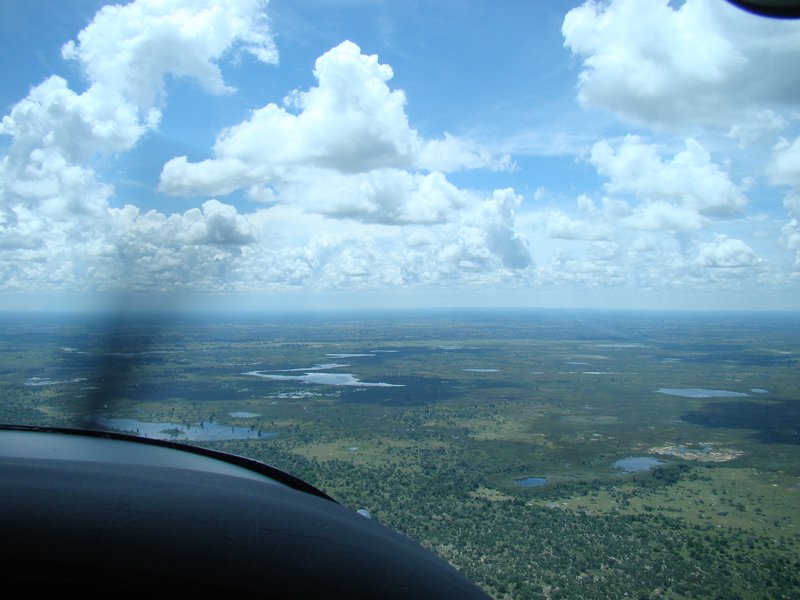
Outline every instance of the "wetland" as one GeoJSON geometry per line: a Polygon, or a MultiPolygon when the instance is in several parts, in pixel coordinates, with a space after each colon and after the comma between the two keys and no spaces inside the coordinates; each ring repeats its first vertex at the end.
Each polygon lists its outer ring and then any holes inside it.
{"type": "Polygon", "coordinates": [[[800,598],[800,318],[796,315],[566,312],[554,311],[410,311],[390,313],[367,313],[150,316],[121,321],[111,336],[89,316],[0,315],[0,419],[7,423],[76,427],[92,419],[110,428],[204,446],[258,459],[305,479],[353,509],[362,509],[444,557],[497,598],[618,597],[800,598]]]}

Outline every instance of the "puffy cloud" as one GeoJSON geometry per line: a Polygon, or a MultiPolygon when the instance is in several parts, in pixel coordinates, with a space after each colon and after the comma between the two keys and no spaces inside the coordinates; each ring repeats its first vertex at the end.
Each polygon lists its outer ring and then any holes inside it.
{"type": "Polygon", "coordinates": [[[800,218],[800,190],[795,190],[788,193],[785,197],[783,203],[784,207],[789,215],[794,218],[800,218]]]}
{"type": "Polygon", "coordinates": [[[675,8],[666,0],[613,0],[601,2],[590,1],[570,11],[563,21],[562,30],[565,46],[584,60],[579,82],[579,99],[582,104],[600,106],[631,120],[659,126],[696,123],[718,125],[728,129],[737,121],[753,123],[764,110],[782,111],[795,105],[800,74],[796,68],[796,57],[800,51],[800,31],[793,22],[770,19],[758,19],[723,2],[707,0],[688,0],[675,8]]]}
{"type": "Polygon", "coordinates": [[[262,229],[261,242],[242,249],[243,256],[247,257],[248,271],[247,281],[285,287],[290,284],[316,290],[341,289],[382,289],[399,287],[410,288],[434,285],[487,285],[513,281],[530,263],[526,241],[504,225],[518,197],[504,189],[483,200],[456,219],[446,222],[425,225],[383,226],[352,220],[331,221],[328,217],[304,214],[299,208],[277,205],[259,212],[262,229]],[[265,238],[274,235],[269,244],[265,238]]]}
{"type": "Polygon", "coordinates": [[[644,143],[638,136],[628,135],[615,147],[606,140],[595,143],[591,152],[591,161],[600,173],[611,180],[604,185],[607,192],[614,194],[627,194],[657,207],[667,204],[684,209],[684,212],[695,211],[700,215],[720,217],[733,216],[744,208],[747,200],[742,187],[734,184],[723,170],[711,160],[709,153],[696,141],[690,138],[685,141],[685,149],[666,161],[661,158],[658,145],[644,143]]]}
{"type": "Polygon", "coordinates": [[[768,173],[771,181],[776,184],[783,184],[798,187],[800,187],[800,136],[790,143],[788,140],[783,139],[774,147],[773,151],[772,160],[768,168],[768,173]]]}
{"type": "Polygon", "coordinates": [[[793,268],[796,275],[800,273],[800,227],[797,222],[800,218],[800,136],[791,143],[787,140],[781,140],[774,149],[771,163],[768,167],[768,174],[772,183],[793,186],[783,198],[783,205],[791,220],[782,227],[779,243],[784,249],[795,252],[795,258],[793,268]]]}
{"type": "Polygon", "coordinates": [[[91,169],[68,162],[59,151],[48,149],[33,149],[25,161],[15,160],[15,156],[5,156],[0,167],[0,208],[11,213],[21,206],[28,207],[39,206],[42,214],[54,217],[68,218],[74,215],[97,214],[103,211],[112,192],[111,186],[99,182],[95,174],[91,169]]]}
{"type": "Polygon", "coordinates": [[[228,93],[216,62],[238,48],[267,63],[277,58],[261,14],[265,1],[228,2],[224,7],[204,2],[139,0],[128,5],[103,8],[77,39],[63,47],[64,57],[79,61],[89,82],[86,91],[76,94],[62,78],[52,77],[34,89],[3,121],[1,132],[13,138],[0,177],[0,278],[5,289],[35,289],[108,290],[117,288],[157,291],[194,290],[213,291],[364,288],[507,281],[532,263],[526,239],[515,231],[515,212],[522,199],[509,189],[485,195],[456,188],[439,170],[511,167],[508,157],[496,157],[477,144],[448,135],[440,140],[423,140],[407,123],[404,92],[387,87],[392,69],[346,42],[318,59],[315,71],[319,86],[289,95],[284,107],[269,105],[253,113],[250,119],[223,132],[215,146],[216,158],[198,165],[177,158],[166,166],[161,185],[174,192],[190,179],[193,188],[223,194],[246,186],[250,196],[273,205],[249,214],[213,199],[179,214],[108,207],[114,188],[100,181],[88,165],[97,153],[123,153],[159,123],[167,76],[192,78],[212,93],[228,93]]]}
{"type": "Polygon", "coordinates": [[[572,219],[562,212],[552,211],[545,216],[545,226],[546,234],[551,238],[555,238],[573,240],[610,240],[613,234],[613,230],[609,225],[602,222],[572,219]]]}
{"type": "Polygon", "coordinates": [[[474,169],[487,168],[494,171],[505,171],[514,169],[514,163],[508,154],[496,155],[484,146],[468,140],[463,140],[446,133],[442,139],[426,141],[419,150],[417,160],[417,166],[429,170],[451,172],[466,169],[474,169]]]}
{"type": "Polygon", "coordinates": [[[704,217],[691,207],[678,206],[662,201],[650,201],[637,206],[629,215],[619,222],[635,229],[651,231],[687,232],[700,230],[709,224],[710,220],[704,217]]]}
{"type": "Polygon", "coordinates": [[[212,199],[183,213],[169,215],[153,210],[143,212],[131,205],[85,216],[79,228],[76,221],[54,220],[23,207],[13,214],[14,222],[0,220],[0,277],[5,289],[31,289],[31,277],[37,289],[172,291],[231,291],[375,289],[437,285],[497,285],[520,278],[531,262],[527,239],[515,231],[514,212],[522,199],[510,190],[498,190],[490,196],[469,198],[471,202],[446,220],[422,224],[411,223],[384,225],[360,220],[306,213],[301,205],[278,205],[241,215],[234,207],[212,199]]]}
{"type": "Polygon", "coordinates": [[[736,140],[739,142],[740,147],[745,147],[750,143],[754,142],[765,136],[775,133],[783,129],[787,126],[787,119],[768,109],[758,110],[748,117],[745,117],[742,121],[731,126],[725,136],[736,140]]]}
{"type": "MultiPolygon", "coordinates": [[[[81,33],[62,48],[63,57],[80,63],[89,85],[81,94],[71,90],[65,80],[54,75],[38,85],[1,120],[0,133],[13,138],[0,165],[0,242],[6,250],[0,265],[0,276],[10,289],[32,285],[101,288],[115,282],[133,285],[179,285],[182,260],[188,265],[202,265],[201,257],[214,253],[212,264],[220,264],[221,246],[237,247],[254,240],[245,220],[231,207],[212,200],[178,217],[153,212],[141,215],[130,206],[121,212],[108,209],[113,187],[100,181],[89,164],[96,154],[120,153],[131,148],[149,130],[159,125],[166,76],[193,78],[212,93],[228,92],[216,62],[238,48],[267,63],[277,59],[263,13],[266,1],[242,0],[220,3],[196,0],[138,0],[124,6],[106,6],[81,33]],[[218,247],[187,256],[186,247],[218,247]],[[144,273],[137,284],[123,270],[144,273]]],[[[185,272],[189,281],[205,281],[214,270],[198,268],[197,272],[185,272]]]]}
{"type": "MultiPolygon", "coordinates": [[[[161,175],[159,187],[160,191],[175,195],[191,195],[199,191],[206,195],[227,195],[244,186],[252,186],[257,190],[257,184],[264,178],[262,170],[255,172],[240,160],[235,158],[214,160],[205,160],[198,163],[189,163],[186,156],[180,156],[172,159],[164,165],[161,175]]],[[[263,190],[253,194],[257,198],[263,196],[263,190]]]]}
{"type": "MultiPolygon", "coordinates": [[[[63,57],[80,62],[88,81],[88,88],[80,94],[70,89],[64,79],[54,75],[37,86],[3,118],[0,133],[11,136],[13,140],[3,163],[4,196],[2,200],[7,205],[37,197],[71,197],[69,185],[57,189],[58,170],[79,175],[86,183],[95,177],[88,168],[77,165],[99,153],[120,152],[131,148],[149,130],[158,125],[166,75],[193,78],[211,92],[227,92],[216,62],[234,48],[241,47],[263,61],[275,61],[276,56],[263,14],[266,1],[242,0],[223,4],[197,0],[137,0],[127,5],[104,7],[78,36],[78,42],[70,41],[62,49],[63,57]]],[[[87,194],[95,198],[109,193],[107,188],[99,183],[97,190],[87,194]]]]}
{"type": "MultiPolygon", "coordinates": [[[[378,63],[377,56],[362,55],[359,48],[351,42],[345,42],[318,58],[313,72],[320,85],[307,92],[294,92],[288,99],[288,105],[301,111],[296,115],[272,103],[255,111],[248,120],[225,130],[218,138],[214,146],[215,155],[224,161],[235,161],[248,169],[247,176],[257,180],[269,180],[276,177],[276,170],[298,165],[328,168],[347,173],[363,172],[375,168],[407,167],[412,165],[414,151],[419,142],[416,132],[409,127],[404,111],[405,97],[402,91],[389,89],[386,83],[393,75],[391,68],[378,63]]],[[[162,187],[169,191],[171,178],[168,164],[164,171],[162,187]]],[[[195,167],[203,171],[210,160],[195,167]]]]}
{"type": "Polygon", "coordinates": [[[131,148],[146,130],[146,125],[140,121],[137,107],[127,101],[118,91],[103,85],[94,85],[81,95],[71,90],[63,78],[52,76],[39,85],[33,88],[27,97],[14,106],[10,114],[4,117],[0,126],[0,133],[14,137],[14,145],[11,154],[12,159],[23,160],[36,148],[46,148],[60,152],[67,160],[74,161],[89,158],[93,153],[119,151],[131,148]]]}
{"type": "Polygon", "coordinates": [[[624,238],[617,242],[595,242],[583,252],[577,252],[574,246],[570,249],[560,249],[539,269],[538,280],[542,285],[568,285],[586,289],[606,290],[616,287],[636,293],[655,292],[662,295],[672,290],[680,293],[707,291],[718,293],[720,289],[743,290],[756,285],[775,275],[763,259],[742,241],[718,234],[710,241],[691,245],[687,252],[676,239],[649,233],[643,236],[624,238]]]}
{"type": "MultiPolygon", "coordinates": [[[[282,223],[276,242],[279,247],[292,248],[293,256],[305,262],[306,284],[312,283],[317,290],[343,285],[343,277],[353,285],[382,287],[435,285],[442,283],[458,285],[481,285],[513,280],[521,275],[532,262],[526,239],[515,230],[515,212],[522,199],[510,189],[497,190],[487,197],[474,197],[461,190],[463,206],[444,220],[433,223],[378,225],[362,220],[339,220],[335,228],[328,217],[295,212],[291,220],[282,223]],[[307,222],[299,236],[301,218],[307,222]],[[314,225],[308,226],[309,217],[314,225]]],[[[265,214],[287,214],[287,206],[277,205],[267,210],[265,214]]],[[[290,210],[299,211],[299,206],[290,210]]]]}
{"type": "Polygon", "coordinates": [[[592,255],[578,256],[568,252],[559,251],[548,264],[544,265],[540,272],[541,283],[565,285],[563,284],[578,285],[585,288],[615,287],[624,284],[628,281],[628,274],[624,266],[613,263],[602,257],[592,255]]]}
{"type": "Polygon", "coordinates": [[[187,289],[211,291],[228,289],[242,267],[242,246],[255,243],[256,226],[244,215],[239,214],[234,207],[210,199],[199,208],[191,209],[182,214],[167,215],[153,210],[143,213],[131,204],[121,208],[106,208],[93,214],[67,219],[60,215],[50,216],[40,210],[18,207],[13,212],[13,220],[0,219],[0,276],[5,288],[30,290],[67,289],[74,291],[91,291],[117,289],[165,291],[187,289]]]}
{"type": "Polygon", "coordinates": [[[699,244],[695,261],[698,266],[714,268],[730,268],[753,267],[763,263],[762,259],[756,254],[754,250],[742,241],[737,239],[732,239],[724,235],[716,234],[713,241],[699,244]]]}
{"type": "MultiPolygon", "coordinates": [[[[168,77],[189,77],[211,93],[231,92],[220,73],[221,60],[246,52],[267,63],[277,59],[262,14],[264,2],[140,2],[104,9],[63,53],[83,66],[88,89],[78,94],[57,76],[42,82],[4,118],[1,131],[13,139],[0,168],[0,279],[3,290],[98,290],[118,288],[161,291],[192,290],[209,292],[422,289],[501,289],[573,284],[594,289],[609,285],[647,290],[710,283],[739,269],[742,282],[765,267],[754,251],[741,241],[721,236],[697,245],[689,234],[708,226],[712,218],[734,216],[745,207],[745,185],[737,185],[700,144],[690,138],[674,156],[635,137],[597,143],[590,159],[606,182],[605,197],[579,196],[575,215],[556,209],[560,194],[538,189],[535,197],[553,203],[550,208],[532,212],[512,188],[480,192],[458,188],[443,173],[466,169],[513,169],[512,160],[471,141],[447,134],[438,139],[424,139],[408,124],[403,90],[391,89],[392,70],[347,41],[319,58],[314,69],[317,85],[250,113],[246,120],[221,132],[209,160],[194,162],[179,156],[163,166],[161,189],[174,194],[224,195],[242,189],[259,204],[248,213],[215,199],[176,214],[108,206],[114,190],[89,168],[96,154],[125,152],[159,123],[168,77]]],[[[743,141],[783,125],[777,109],[754,117],[755,126],[731,128],[728,134],[743,141]]],[[[773,178],[791,185],[791,159],[778,160],[793,144],[777,149],[773,178]]],[[[795,221],[784,227],[783,247],[800,251],[795,221]]],[[[784,203],[791,217],[800,211],[791,191],[784,203]]]]}
{"type": "Polygon", "coordinates": [[[797,219],[792,219],[782,228],[780,242],[783,247],[788,250],[796,250],[800,251],[800,224],[797,219]]]}
{"type": "Polygon", "coordinates": [[[137,0],[125,6],[108,6],[99,11],[93,20],[78,36],[78,42],[70,41],[62,49],[63,57],[79,61],[90,85],[81,95],[71,90],[64,79],[54,76],[37,86],[4,117],[0,133],[13,136],[17,154],[24,156],[33,147],[46,147],[59,150],[70,161],[98,151],[119,151],[131,148],[145,132],[159,123],[166,76],[193,78],[211,92],[220,93],[231,90],[223,82],[217,61],[233,48],[242,47],[260,60],[274,62],[277,58],[263,13],[267,2],[260,0],[240,0],[221,4],[199,0],[137,0]]]}
{"type": "MultiPolygon", "coordinates": [[[[757,18],[726,3],[709,0],[602,0],[587,1],[567,14],[561,27],[565,46],[583,62],[578,83],[578,99],[583,106],[602,108],[624,119],[662,131],[719,133],[749,149],[747,161],[761,160],[764,148],[756,145],[795,127],[797,92],[800,87],[800,74],[794,65],[800,49],[800,30],[795,22],[757,18]]],[[[617,142],[601,141],[593,145],[590,160],[606,179],[602,210],[591,214],[613,226],[617,240],[630,236],[626,229],[651,232],[651,240],[668,233],[680,247],[667,258],[662,249],[652,250],[660,257],[662,276],[677,286],[735,285],[734,277],[767,277],[767,263],[741,240],[718,235],[711,241],[693,242],[696,233],[720,219],[731,219],[744,213],[752,178],[734,182],[726,167],[714,162],[708,150],[695,139],[685,139],[682,149],[670,156],[660,147],[631,135],[617,142]]],[[[794,135],[775,146],[765,172],[772,184],[800,187],[800,138],[792,142],[794,135]]],[[[790,217],[796,217],[800,209],[791,190],[783,202],[790,217]]],[[[782,244],[787,250],[795,245],[791,223],[783,229],[782,244]]],[[[643,286],[650,279],[632,258],[629,264],[643,286]]]]}
{"type": "Polygon", "coordinates": [[[796,277],[800,275],[800,223],[797,218],[793,218],[782,227],[779,243],[784,249],[795,252],[794,261],[792,268],[796,277]]]}
{"type": "Polygon", "coordinates": [[[484,203],[480,210],[481,222],[486,224],[486,242],[488,247],[502,262],[505,267],[512,269],[524,269],[532,263],[531,258],[526,240],[515,232],[514,226],[515,209],[521,204],[522,200],[511,188],[500,190],[495,190],[491,199],[484,203]]]}
{"type": "MultiPolygon", "coordinates": [[[[296,236],[291,242],[292,281],[314,282],[315,287],[350,285],[411,285],[441,281],[481,280],[485,277],[513,277],[512,272],[526,269],[532,262],[527,240],[515,230],[515,212],[522,200],[510,189],[494,191],[490,196],[458,189],[439,171],[481,167],[509,168],[508,157],[496,157],[479,146],[446,134],[442,140],[424,140],[408,125],[403,92],[387,85],[393,74],[390,66],[380,64],[376,56],[363,55],[357,45],[346,41],[318,58],[313,72],[319,84],[308,91],[291,93],[282,108],[272,103],[254,112],[249,119],[222,132],[214,146],[215,158],[191,164],[185,157],[176,157],[163,167],[160,188],[172,194],[225,194],[244,187],[251,198],[273,205],[267,213],[287,215],[290,206],[302,220],[323,218],[326,225],[312,237],[296,236]],[[329,218],[339,220],[338,235],[331,235],[329,218]]],[[[263,243],[245,250],[245,255],[257,260],[253,253],[267,251],[263,243]]],[[[286,225],[296,230],[296,220],[286,225]]]]}
{"type": "Polygon", "coordinates": [[[341,174],[358,174],[381,169],[414,169],[452,171],[467,168],[510,169],[510,157],[497,157],[479,145],[447,135],[441,140],[424,140],[409,125],[405,110],[406,99],[402,90],[391,90],[386,83],[394,76],[391,67],[378,62],[378,56],[362,54],[357,44],[346,41],[317,58],[314,70],[318,85],[305,92],[296,90],[287,97],[283,107],[271,103],[253,112],[249,119],[222,132],[214,144],[214,158],[191,164],[186,157],[175,157],[164,166],[159,189],[171,194],[225,194],[237,189],[254,187],[256,198],[261,185],[280,183],[297,177],[294,172],[299,169],[325,169],[341,174]]]}
{"type": "Polygon", "coordinates": [[[254,228],[247,216],[239,214],[235,207],[213,200],[203,203],[202,208],[192,208],[182,214],[166,215],[154,210],[143,213],[136,207],[129,205],[119,209],[109,209],[108,217],[110,228],[107,232],[107,238],[111,241],[123,240],[128,247],[137,244],[141,245],[176,248],[205,245],[214,246],[240,246],[255,243],[254,228]]]}
{"type": "Polygon", "coordinates": [[[192,209],[183,215],[183,219],[186,223],[186,243],[193,244],[247,245],[255,240],[250,226],[246,219],[238,213],[235,207],[221,203],[215,200],[209,200],[202,205],[202,209],[192,209]]]}
{"type": "Polygon", "coordinates": [[[278,58],[264,13],[268,0],[235,0],[222,3],[206,0],[137,0],[129,4],[106,6],[97,13],[92,21],[78,36],[78,42],[70,41],[61,48],[64,58],[76,60],[80,63],[89,81],[116,92],[140,109],[155,106],[163,95],[165,75],[194,79],[210,93],[222,93],[233,91],[224,83],[217,61],[234,48],[242,49],[263,63],[276,63],[278,58]]]}
{"type": "Polygon", "coordinates": [[[440,173],[420,174],[394,169],[384,169],[351,175],[317,169],[305,169],[296,172],[294,177],[280,186],[280,199],[287,203],[297,203],[303,206],[307,212],[314,212],[334,217],[356,219],[365,222],[388,224],[437,223],[455,218],[455,212],[475,200],[471,195],[455,187],[440,173]]]}
{"type": "Polygon", "coordinates": [[[591,198],[584,194],[580,194],[577,200],[577,205],[579,210],[584,213],[590,215],[596,213],[597,207],[595,203],[591,198]]]}

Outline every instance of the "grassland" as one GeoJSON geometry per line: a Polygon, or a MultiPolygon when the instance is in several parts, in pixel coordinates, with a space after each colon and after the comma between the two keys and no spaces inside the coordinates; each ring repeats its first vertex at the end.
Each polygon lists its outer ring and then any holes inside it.
{"type": "Polygon", "coordinates": [[[91,413],[162,423],[222,423],[278,433],[274,438],[204,442],[215,447],[260,459],[299,475],[353,508],[367,508],[375,517],[442,555],[498,598],[588,597],[743,598],[800,598],[800,370],[800,317],[643,314],[487,312],[389,315],[267,316],[134,320],[109,331],[89,321],[5,317],[0,342],[0,418],[6,422],[77,426],[91,413]],[[310,373],[351,374],[362,382],[394,386],[321,385],[290,378],[310,373]],[[665,461],[660,469],[626,474],[612,466],[615,460],[631,456],[653,456],[665,461]],[[660,393],[663,388],[726,390],[747,396],[689,397],[660,393]],[[513,480],[526,476],[546,477],[548,485],[523,490],[513,480]],[[285,377],[275,380],[245,374],[254,371],[285,377]]]}

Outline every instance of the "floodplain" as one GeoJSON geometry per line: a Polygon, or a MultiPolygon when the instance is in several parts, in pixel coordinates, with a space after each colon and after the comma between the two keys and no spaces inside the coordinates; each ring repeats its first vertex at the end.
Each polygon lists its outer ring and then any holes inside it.
{"type": "Polygon", "coordinates": [[[79,427],[93,420],[124,431],[212,447],[262,460],[305,479],[354,509],[366,508],[374,517],[437,552],[497,598],[622,597],[707,598],[800,598],[800,319],[799,315],[519,311],[437,311],[432,312],[143,316],[107,324],[88,317],[3,315],[0,333],[0,420],[7,423],[79,427]]]}

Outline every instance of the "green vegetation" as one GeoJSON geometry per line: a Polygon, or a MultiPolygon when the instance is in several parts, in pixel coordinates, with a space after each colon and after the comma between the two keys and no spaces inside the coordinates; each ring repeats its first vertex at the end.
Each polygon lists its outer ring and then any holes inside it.
{"type": "Polygon", "coordinates": [[[211,422],[255,428],[278,436],[198,443],[262,460],[306,479],[350,507],[368,509],[376,519],[412,537],[448,560],[497,598],[765,598],[800,598],[800,380],[798,376],[800,321],[795,317],[588,314],[571,316],[560,313],[469,313],[454,315],[211,318],[179,321],[130,321],[110,339],[89,322],[28,322],[7,316],[0,336],[2,421],[75,426],[89,413],[172,425],[165,430],[174,434],[184,425],[211,422]],[[402,387],[314,385],[288,378],[320,373],[349,373],[366,383],[387,383],[402,387]],[[652,471],[627,474],[611,467],[614,461],[629,456],[657,456],[666,464],[652,471]],[[748,393],[736,398],[673,396],[657,392],[658,388],[697,388],[748,393]],[[118,375],[102,407],[92,395],[108,381],[110,366],[118,375]],[[525,476],[547,477],[547,486],[523,489],[512,481],[525,476]],[[285,377],[273,380],[244,374],[253,371],[285,377]]]}

